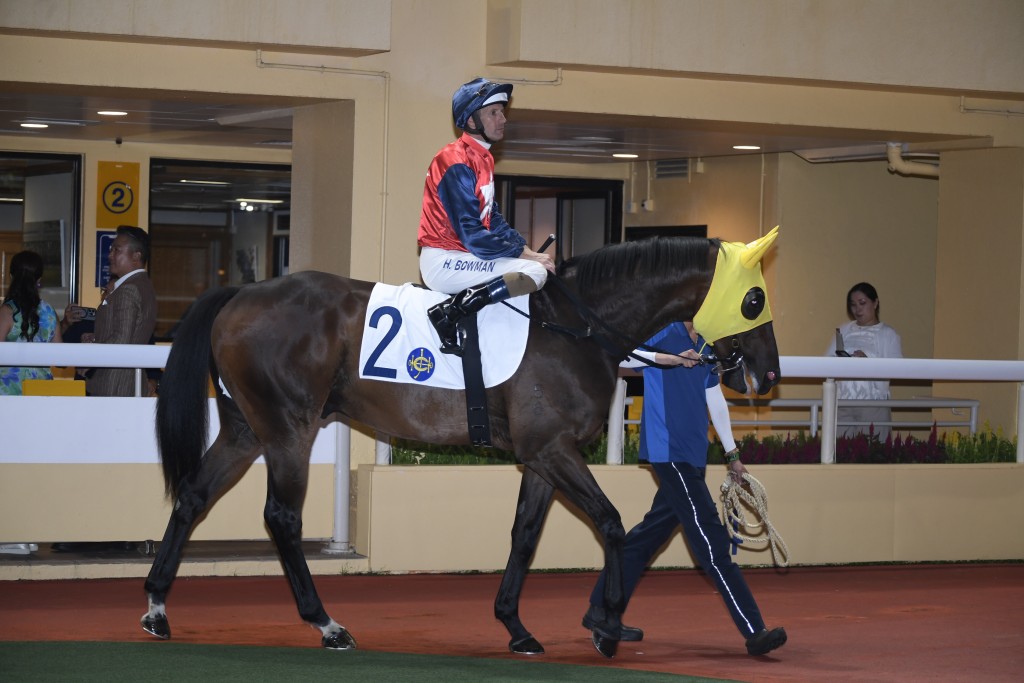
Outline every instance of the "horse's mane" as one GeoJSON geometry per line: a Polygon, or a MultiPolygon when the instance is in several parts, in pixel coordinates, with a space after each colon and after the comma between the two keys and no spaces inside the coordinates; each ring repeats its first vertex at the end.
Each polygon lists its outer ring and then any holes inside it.
{"type": "Polygon", "coordinates": [[[579,291],[587,291],[606,283],[610,280],[618,281],[624,279],[645,279],[670,274],[678,276],[681,272],[693,270],[706,272],[708,268],[708,251],[711,246],[719,246],[719,239],[687,237],[657,237],[648,239],[608,245],[590,253],[565,261],[559,270],[560,275],[574,271],[579,291]]]}

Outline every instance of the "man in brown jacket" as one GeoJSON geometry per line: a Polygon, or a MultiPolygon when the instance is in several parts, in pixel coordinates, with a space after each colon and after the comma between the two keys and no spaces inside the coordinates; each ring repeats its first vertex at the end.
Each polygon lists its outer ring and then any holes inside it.
{"type": "MultiPolygon", "coordinates": [[[[90,340],[83,334],[83,341],[114,344],[149,344],[155,328],[157,307],[155,292],[146,269],[150,254],[149,235],[138,227],[120,226],[110,249],[109,265],[112,287],[108,286],[108,292],[96,314],[94,338],[90,340]]],[[[96,368],[87,379],[86,388],[87,394],[93,396],[135,396],[136,370],[131,368],[96,368]]],[[[149,387],[144,374],[142,380],[142,395],[149,395],[149,387]]]]}

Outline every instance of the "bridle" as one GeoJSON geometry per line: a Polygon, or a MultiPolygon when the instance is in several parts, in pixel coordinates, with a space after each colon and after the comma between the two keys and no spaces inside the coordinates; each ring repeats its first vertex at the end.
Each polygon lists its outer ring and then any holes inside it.
{"type": "MultiPolygon", "coordinates": [[[[584,329],[568,327],[547,321],[539,322],[542,328],[568,335],[578,339],[591,338],[601,346],[606,352],[615,357],[627,356],[652,367],[667,369],[675,367],[657,363],[632,353],[636,348],[668,355],[675,355],[675,353],[647,345],[637,341],[611,327],[579,299],[559,277],[550,275],[547,282],[553,282],[575,307],[577,313],[587,325],[584,329]]],[[[726,358],[719,358],[711,345],[706,343],[699,352],[700,357],[699,364],[711,366],[710,371],[720,376],[739,368],[744,364],[744,355],[739,346],[739,338],[734,336],[730,338],[731,352],[726,358]]],[[[503,301],[509,308],[528,318],[532,316],[503,301]]]]}
{"type": "Polygon", "coordinates": [[[739,346],[739,342],[738,337],[734,336],[730,338],[731,348],[730,354],[724,359],[718,357],[714,349],[710,344],[706,344],[700,353],[700,365],[713,365],[711,372],[718,375],[723,375],[739,368],[743,365],[745,359],[742,351],[739,346]]]}

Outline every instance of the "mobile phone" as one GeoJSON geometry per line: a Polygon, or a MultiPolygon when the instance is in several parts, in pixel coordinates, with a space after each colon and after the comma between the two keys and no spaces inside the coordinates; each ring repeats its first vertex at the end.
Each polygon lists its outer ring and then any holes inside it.
{"type": "Polygon", "coordinates": [[[95,320],[96,314],[96,308],[78,306],[74,308],[77,308],[80,312],[81,310],[82,320],[95,320]]]}
{"type": "Polygon", "coordinates": [[[844,347],[844,341],[840,329],[836,328],[835,332],[836,348],[835,355],[841,357],[851,357],[851,354],[846,351],[844,347]]]}

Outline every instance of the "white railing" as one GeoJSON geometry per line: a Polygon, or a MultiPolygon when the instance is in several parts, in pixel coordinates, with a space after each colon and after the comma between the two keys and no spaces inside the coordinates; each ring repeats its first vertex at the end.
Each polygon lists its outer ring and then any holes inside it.
{"type": "MultiPolygon", "coordinates": [[[[837,420],[837,426],[887,426],[893,428],[926,429],[930,430],[932,426],[943,427],[967,428],[972,435],[977,431],[979,400],[973,399],[933,397],[915,397],[908,399],[870,400],[864,399],[838,399],[837,407],[873,407],[920,411],[936,409],[948,409],[954,417],[965,414],[957,411],[966,410],[966,419],[935,419],[926,421],[902,419],[887,421],[862,422],[837,420]]],[[[731,419],[732,426],[766,427],[795,426],[807,428],[811,437],[816,437],[821,427],[822,399],[728,399],[727,403],[734,408],[768,408],[773,410],[773,417],[766,419],[731,419]],[[807,416],[800,418],[775,417],[778,411],[802,410],[807,412],[807,416]]],[[[640,421],[626,420],[626,424],[640,421]]]]}
{"type": "MultiPolygon", "coordinates": [[[[822,378],[823,382],[821,405],[821,463],[834,463],[838,402],[835,383],[837,379],[871,379],[1003,382],[1018,383],[1015,433],[1017,437],[1016,462],[1024,464],[1024,440],[1021,436],[1021,428],[1024,423],[1024,361],[995,361],[991,360],[844,358],[782,356],[780,360],[782,377],[791,379],[822,378]]],[[[620,381],[620,390],[616,392],[609,414],[609,441],[608,464],[621,463],[621,436],[613,443],[612,434],[621,435],[625,424],[624,416],[625,402],[624,381],[620,381]]],[[[925,407],[929,403],[936,407],[950,407],[947,402],[972,409],[971,424],[976,427],[976,407],[972,399],[896,399],[886,403],[906,407],[925,407]]],[[[864,402],[843,400],[843,405],[857,405],[864,402]]],[[[882,406],[883,402],[871,402],[870,405],[882,406]]],[[[811,421],[818,420],[815,414],[811,421]]]]}
{"type": "MultiPolygon", "coordinates": [[[[0,343],[0,366],[33,367],[49,366],[159,368],[165,367],[170,347],[148,345],[10,343],[0,343]]],[[[323,552],[331,555],[351,552],[349,529],[350,463],[350,427],[343,422],[334,421],[321,428],[313,447],[313,462],[333,462],[334,482],[333,534],[323,552]]],[[[104,455],[92,454],[104,463],[130,452],[132,458],[158,462],[152,421],[152,407],[139,407],[139,413],[126,420],[120,429],[111,431],[94,446],[103,450],[104,455]]],[[[74,405],[84,406],[80,412],[89,416],[102,412],[95,402],[104,402],[103,409],[112,401],[127,401],[126,406],[152,402],[153,398],[98,398],[56,396],[52,397],[24,397],[34,401],[45,400],[52,401],[63,415],[75,410],[74,405]]],[[[0,449],[0,462],[28,462],[44,448],[62,448],[54,439],[41,442],[36,439],[31,443],[6,442],[0,449]]],[[[20,397],[0,397],[17,402],[5,416],[17,422],[28,422],[40,415],[27,406],[23,415],[12,408],[22,402],[20,397]]],[[[77,443],[66,450],[75,452],[74,462],[90,462],[90,453],[83,453],[82,444],[77,443]]],[[[36,462],[65,462],[66,455],[52,451],[37,458],[36,462]]],[[[210,432],[214,437],[217,433],[219,422],[211,399],[210,432]]],[[[90,433],[96,423],[85,419],[78,429],[71,430],[73,434],[90,433]]],[[[142,372],[138,372],[136,397],[139,393],[142,372]]],[[[65,416],[63,426],[67,428],[68,420],[65,416]]],[[[29,436],[36,433],[28,430],[29,436]]]]}
{"type": "MultiPolygon", "coordinates": [[[[48,366],[94,368],[129,368],[144,369],[165,367],[170,346],[78,343],[0,343],[0,367],[44,367],[48,366]]],[[[135,396],[142,396],[141,389],[145,373],[139,370],[136,374],[135,396]]]]}
{"type": "MultiPolygon", "coordinates": [[[[834,463],[837,412],[836,379],[868,379],[1009,382],[1018,383],[1017,417],[1014,431],[1018,435],[1017,462],[1024,463],[1024,439],[1020,438],[1021,427],[1024,423],[1024,361],[998,361],[990,360],[846,358],[783,356],[780,360],[782,378],[823,378],[823,392],[821,401],[822,463],[834,463]]],[[[163,368],[171,347],[147,345],[80,344],[34,344],[0,343],[0,366],[61,366],[163,368]]],[[[624,383],[619,382],[609,412],[608,464],[621,463],[625,397],[624,383]]],[[[377,462],[383,464],[390,460],[385,435],[378,437],[377,462]]],[[[942,399],[930,399],[933,403],[942,399]]]]}

